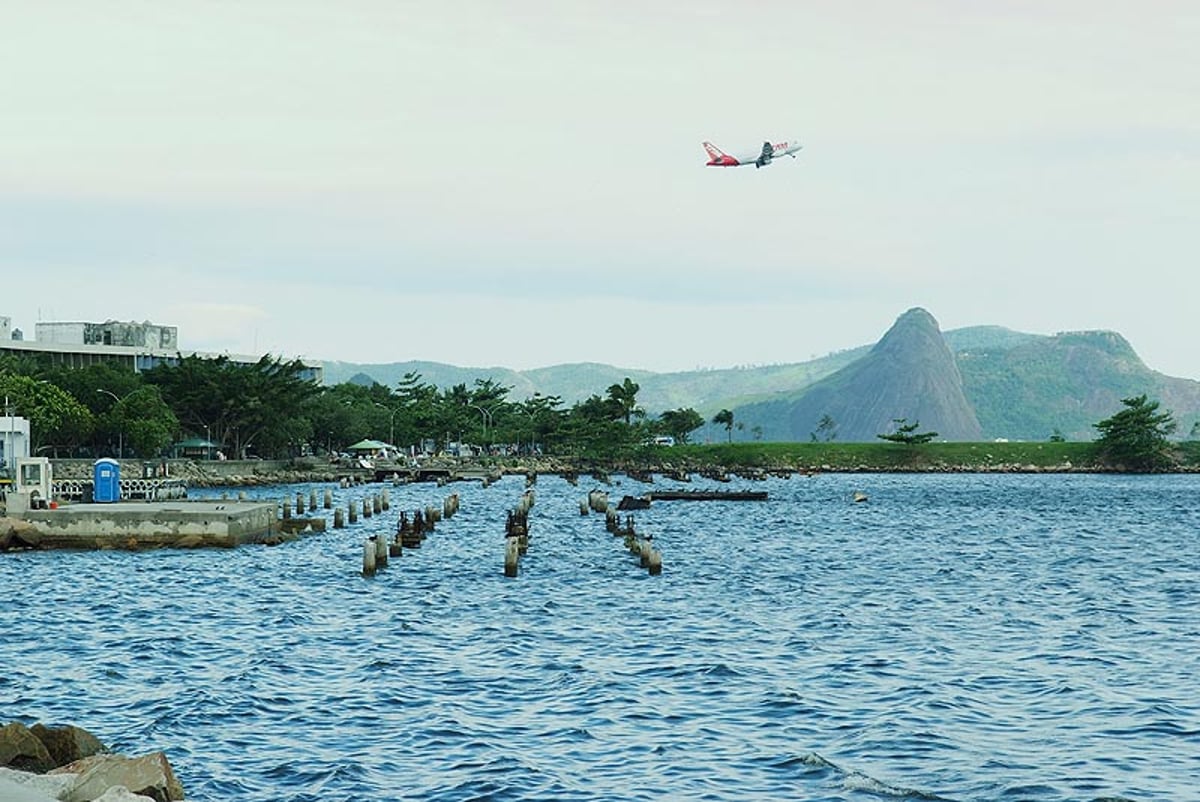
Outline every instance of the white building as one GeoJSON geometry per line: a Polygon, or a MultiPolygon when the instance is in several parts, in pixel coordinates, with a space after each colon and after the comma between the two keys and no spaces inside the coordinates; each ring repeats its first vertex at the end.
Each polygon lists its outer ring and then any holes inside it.
{"type": "Polygon", "coordinates": [[[0,416],[0,467],[7,468],[10,476],[15,469],[17,458],[30,457],[30,427],[29,422],[26,418],[11,416],[0,416]]]}
{"type": "Polygon", "coordinates": [[[68,345],[94,345],[173,350],[178,348],[178,327],[154,325],[148,321],[140,323],[109,320],[103,323],[75,322],[36,322],[35,338],[38,342],[68,345]]]}

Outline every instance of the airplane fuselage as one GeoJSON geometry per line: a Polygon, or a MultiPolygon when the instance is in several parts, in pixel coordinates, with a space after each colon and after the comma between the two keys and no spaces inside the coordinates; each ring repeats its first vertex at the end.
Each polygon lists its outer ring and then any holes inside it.
{"type": "Polygon", "coordinates": [[[757,153],[741,153],[733,154],[725,153],[708,142],[703,143],[709,159],[705,166],[729,167],[750,166],[762,167],[769,164],[775,158],[787,155],[795,157],[795,153],[803,147],[793,139],[788,141],[766,141],[757,153]]]}

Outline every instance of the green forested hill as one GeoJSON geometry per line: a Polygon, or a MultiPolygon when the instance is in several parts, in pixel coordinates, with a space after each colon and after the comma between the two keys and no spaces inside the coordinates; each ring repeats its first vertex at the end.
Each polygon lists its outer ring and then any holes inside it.
{"type": "MultiPolygon", "coordinates": [[[[658,373],[595,363],[574,363],[521,371],[501,367],[465,368],[433,362],[411,361],[376,365],[341,362],[325,362],[325,383],[336,384],[361,374],[393,388],[407,372],[419,373],[425,381],[443,388],[487,378],[511,388],[510,399],[522,400],[536,393],[561,397],[568,406],[593,394],[603,395],[607,387],[628,377],[639,384],[638,404],[653,417],[664,410],[692,406],[708,420],[721,408],[733,409],[738,424],[734,440],[808,440],[813,434],[812,413],[818,406],[829,406],[836,397],[847,423],[857,406],[870,406],[882,415],[908,417],[930,407],[913,406],[915,397],[947,383],[933,380],[924,390],[909,388],[907,400],[868,389],[870,383],[841,372],[869,355],[875,346],[863,346],[804,362],[765,366],[658,373]],[[804,415],[795,415],[800,399],[820,383],[821,403],[810,402],[804,415]]],[[[1173,412],[1184,435],[1200,420],[1200,382],[1164,376],[1147,368],[1121,335],[1111,332],[1072,332],[1049,336],[1024,333],[998,326],[974,326],[941,333],[961,376],[961,391],[973,409],[984,439],[1047,440],[1056,430],[1069,439],[1092,440],[1096,434],[1091,425],[1119,410],[1120,399],[1145,393],[1173,412]]],[[[697,439],[724,440],[727,432],[710,424],[697,439]]],[[[858,432],[858,437],[870,440],[869,433],[858,432]]]]}

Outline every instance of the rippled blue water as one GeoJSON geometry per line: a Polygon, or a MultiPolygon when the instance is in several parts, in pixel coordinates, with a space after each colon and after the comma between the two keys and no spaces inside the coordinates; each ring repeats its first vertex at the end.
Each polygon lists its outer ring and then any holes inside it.
{"type": "MultiPolygon", "coordinates": [[[[635,517],[664,553],[664,575],[650,578],[594,515],[579,516],[579,502],[592,485],[542,476],[531,518],[531,546],[516,580],[502,576],[504,515],[524,490],[523,481],[392,488],[392,510],[356,527],[279,546],[216,551],[29,553],[0,555],[0,719],[80,724],[125,753],[165,749],[193,800],[741,799],[1200,800],[1200,476],[825,475],[753,484],[771,494],[767,503],[658,502],[635,517]],[[440,503],[451,491],[462,495],[462,511],[374,580],[361,579],[361,543],[366,531],[391,532],[399,510],[440,503]],[[850,502],[855,489],[870,494],[865,505],[850,502]]],[[[610,493],[641,493],[646,486],[624,479],[610,493]]],[[[308,485],[255,491],[278,499],[308,485]]]]}

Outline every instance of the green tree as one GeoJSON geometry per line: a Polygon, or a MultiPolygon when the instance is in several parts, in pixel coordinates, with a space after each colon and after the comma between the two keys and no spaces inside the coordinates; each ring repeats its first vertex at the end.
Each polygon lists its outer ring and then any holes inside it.
{"type": "Polygon", "coordinates": [[[688,443],[690,434],[698,428],[704,425],[704,417],[691,407],[665,411],[659,415],[659,425],[663,433],[674,437],[677,443],[684,444],[688,443]]]}
{"type": "Polygon", "coordinates": [[[734,413],[728,409],[722,409],[712,418],[712,423],[724,426],[727,433],[727,440],[732,443],[732,432],[734,425],[734,413]]]}
{"type": "Polygon", "coordinates": [[[938,436],[938,432],[917,432],[920,426],[919,421],[909,424],[905,418],[892,419],[896,427],[895,431],[889,434],[878,434],[877,437],[886,441],[908,445],[918,445],[927,443],[933,440],[938,436]]]}
{"type": "Polygon", "coordinates": [[[124,443],[142,457],[154,456],[162,452],[173,440],[179,429],[179,421],[163,400],[157,387],[145,386],[133,391],[114,404],[108,415],[121,432],[124,443]]]}
{"type": "Polygon", "coordinates": [[[612,384],[607,390],[608,399],[619,412],[626,425],[630,425],[633,417],[644,417],[644,411],[637,408],[636,396],[641,386],[626,376],[622,384],[612,384]]]}
{"type": "Polygon", "coordinates": [[[254,365],[233,364],[227,357],[206,358],[193,355],[180,359],[177,365],[160,365],[144,374],[147,382],[159,387],[163,399],[172,409],[184,430],[198,436],[206,436],[228,452],[239,454],[253,447],[265,456],[293,453],[298,446],[312,437],[312,422],[303,414],[308,400],[321,391],[314,382],[302,378],[305,367],[298,359],[287,363],[266,354],[254,365]]]}
{"type": "Polygon", "coordinates": [[[7,403],[11,414],[29,419],[31,432],[31,454],[44,447],[62,448],[71,451],[88,441],[95,423],[93,414],[72,395],[50,382],[0,370],[0,395],[7,403]]]}
{"type": "Polygon", "coordinates": [[[1177,425],[1171,412],[1158,412],[1159,401],[1149,401],[1146,394],[1137,397],[1121,399],[1125,408],[1110,417],[1093,425],[1101,433],[1096,442],[1098,458],[1106,464],[1121,467],[1129,471],[1147,472],[1169,468],[1173,462],[1168,438],[1176,429],[1177,425]]]}
{"type": "Polygon", "coordinates": [[[818,442],[819,439],[825,442],[831,442],[837,438],[837,425],[833,418],[828,414],[824,414],[819,421],[816,430],[809,435],[812,442],[818,442]]]}

